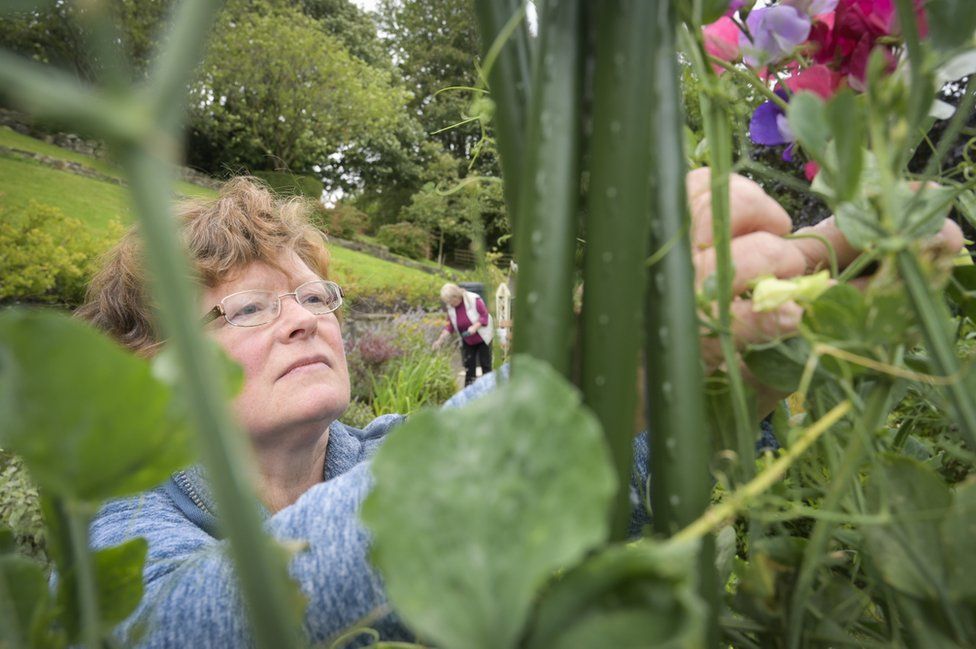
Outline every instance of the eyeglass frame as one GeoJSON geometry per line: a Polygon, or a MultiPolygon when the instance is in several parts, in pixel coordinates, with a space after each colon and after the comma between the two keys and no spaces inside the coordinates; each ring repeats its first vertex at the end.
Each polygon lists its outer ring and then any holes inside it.
{"type": "Polygon", "coordinates": [[[281,299],[292,295],[301,307],[314,315],[325,315],[335,312],[342,306],[344,299],[344,291],[337,283],[330,280],[316,279],[301,284],[293,291],[280,294],[276,294],[272,291],[265,291],[261,289],[248,289],[230,294],[223,297],[220,302],[207,312],[201,319],[201,325],[206,325],[222,316],[228,325],[243,328],[249,328],[261,326],[272,323],[280,317],[282,311],[281,304],[281,299]],[[277,314],[267,322],[251,325],[234,324],[228,317],[222,303],[229,298],[245,293],[262,292],[274,294],[277,305],[277,314]],[[314,313],[298,300],[297,293],[303,287],[313,283],[322,283],[333,286],[337,290],[339,298],[336,306],[322,313],[314,313]]]}

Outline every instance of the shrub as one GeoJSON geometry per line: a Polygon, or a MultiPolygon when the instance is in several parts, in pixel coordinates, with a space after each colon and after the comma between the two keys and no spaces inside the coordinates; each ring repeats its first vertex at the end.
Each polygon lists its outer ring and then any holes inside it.
{"type": "Polygon", "coordinates": [[[409,223],[402,222],[380,227],[377,233],[377,240],[382,244],[387,246],[391,252],[415,259],[428,259],[430,254],[430,236],[424,229],[409,223]]]}
{"type": "Polygon", "coordinates": [[[340,204],[333,208],[323,208],[317,211],[314,218],[320,228],[325,231],[328,235],[345,239],[353,239],[365,233],[369,225],[369,216],[352,206],[340,204]]]}
{"type": "Polygon", "coordinates": [[[341,419],[343,423],[356,428],[363,428],[375,418],[373,411],[370,405],[357,399],[353,399],[341,419]]]}
{"type": "Polygon", "coordinates": [[[403,354],[402,350],[390,341],[388,337],[375,330],[365,332],[353,341],[346,341],[346,353],[353,399],[369,403],[371,395],[371,389],[375,376],[382,374],[385,364],[403,354]]]}
{"type": "Polygon", "coordinates": [[[450,397],[457,389],[450,359],[451,355],[445,352],[437,353],[422,351],[403,357],[391,364],[391,370],[375,379],[372,386],[373,390],[372,410],[375,415],[394,413],[409,414],[425,406],[438,405],[450,397]]]}
{"type": "Polygon", "coordinates": [[[291,196],[305,196],[317,201],[321,199],[324,187],[320,179],[311,176],[299,175],[288,172],[270,171],[264,170],[251,172],[253,175],[265,181],[272,190],[280,195],[291,196]]]}
{"type": "Polygon", "coordinates": [[[46,539],[37,489],[30,479],[20,459],[10,453],[0,450],[0,527],[7,527],[12,531],[18,552],[47,564],[46,539]]]}
{"type": "Polygon", "coordinates": [[[0,214],[0,299],[60,302],[70,305],[78,305],[83,299],[87,285],[100,255],[121,233],[121,227],[113,221],[107,235],[97,236],[88,231],[80,220],[66,216],[59,209],[31,201],[24,212],[0,214]]]}

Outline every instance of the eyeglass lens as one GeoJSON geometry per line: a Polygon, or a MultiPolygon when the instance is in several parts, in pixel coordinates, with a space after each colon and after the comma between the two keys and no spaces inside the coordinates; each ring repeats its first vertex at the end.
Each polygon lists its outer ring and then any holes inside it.
{"type": "Polygon", "coordinates": [[[281,309],[281,299],[290,295],[295,297],[299,304],[312,313],[318,315],[329,313],[336,310],[342,303],[341,291],[337,285],[331,282],[316,280],[301,285],[292,293],[287,293],[280,296],[272,291],[256,290],[243,291],[226,297],[220,302],[226,319],[231,325],[247,327],[264,324],[277,318],[281,309]]]}

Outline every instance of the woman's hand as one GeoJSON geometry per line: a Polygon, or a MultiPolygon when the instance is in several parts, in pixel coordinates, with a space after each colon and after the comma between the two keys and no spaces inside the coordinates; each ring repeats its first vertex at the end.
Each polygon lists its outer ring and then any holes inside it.
{"type": "Polygon", "coordinates": [[[448,336],[449,332],[443,329],[442,329],[440,334],[438,338],[432,343],[431,348],[432,350],[436,350],[441,347],[448,336]]]}
{"type": "Polygon", "coordinates": [[[480,323],[473,323],[472,325],[468,327],[466,331],[468,335],[472,335],[478,332],[478,331],[480,327],[480,323]]]}
{"type": "MultiPolygon", "coordinates": [[[[732,264],[734,269],[733,288],[734,299],[731,308],[733,338],[737,349],[741,350],[748,345],[772,340],[796,332],[803,310],[794,302],[788,302],[771,311],[753,312],[751,301],[741,297],[754,279],[770,275],[783,279],[811,273],[829,266],[829,251],[823,242],[815,238],[786,239],[793,225],[786,211],[756,183],[742,176],[732,175],[729,180],[732,264]]],[[[688,173],[686,183],[691,215],[693,258],[697,288],[716,271],[716,257],[712,235],[710,169],[702,168],[688,173]]],[[[836,254],[839,267],[844,268],[858,256],[859,252],[849,244],[831,217],[814,226],[800,229],[797,234],[815,234],[829,242],[836,254]]],[[[954,222],[948,220],[934,240],[945,255],[955,255],[963,245],[962,231],[954,222]]],[[[714,337],[702,337],[702,355],[707,371],[715,370],[723,361],[718,340],[714,337]]]]}

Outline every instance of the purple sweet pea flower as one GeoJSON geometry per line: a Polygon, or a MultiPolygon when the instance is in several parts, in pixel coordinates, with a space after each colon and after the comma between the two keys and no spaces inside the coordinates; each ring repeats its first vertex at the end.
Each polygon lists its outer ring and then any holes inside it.
{"type": "MultiPolygon", "coordinates": [[[[788,119],[783,110],[778,104],[771,101],[766,101],[757,107],[750,121],[749,135],[753,142],[760,145],[773,146],[789,144],[783,153],[783,160],[792,161],[793,145],[796,139],[788,123],[788,119]]],[[[776,91],[779,96],[786,99],[787,95],[781,91],[776,91]]]]}
{"type": "Polygon", "coordinates": [[[739,43],[744,62],[753,67],[757,67],[776,62],[788,55],[808,38],[811,28],[810,16],[791,6],[785,5],[777,5],[753,10],[746,21],[752,40],[745,34],[740,34],[739,43]]]}
{"type": "Polygon", "coordinates": [[[793,7],[802,12],[810,16],[816,16],[831,12],[835,10],[839,0],[783,0],[782,4],[793,7]]]}

